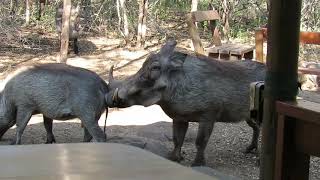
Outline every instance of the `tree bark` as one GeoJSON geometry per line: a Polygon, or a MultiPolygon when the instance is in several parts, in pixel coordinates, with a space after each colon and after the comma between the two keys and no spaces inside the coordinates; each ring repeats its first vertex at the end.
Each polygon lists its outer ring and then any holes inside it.
{"type": "Polygon", "coordinates": [[[89,25],[90,26],[92,22],[92,13],[91,0],[81,0],[81,3],[82,9],[84,13],[84,18],[85,22],[84,25],[84,29],[86,30],[90,29],[89,25]]]}
{"type": "Polygon", "coordinates": [[[26,7],[25,16],[26,24],[27,26],[30,22],[30,12],[31,0],[26,0],[26,7]]]}
{"type": "Polygon", "coordinates": [[[118,23],[118,28],[121,34],[125,40],[126,44],[130,43],[129,42],[129,34],[128,23],[127,10],[125,4],[125,0],[117,0],[117,5],[118,23]],[[123,23],[123,27],[122,25],[123,23]]]}
{"type": "Polygon", "coordinates": [[[11,0],[10,3],[10,15],[13,16],[16,14],[17,4],[18,6],[18,0],[11,0]]]}
{"type": "Polygon", "coordinates": [[[147,16],[148,4],[148,0],[145,0],[143,12],[144,12],[143,20],[142,23],[143,21],[142,28],[142,32],[141,37],[142,35],[141,40],[141,47],[144,47],[145,43],[146,31],[146,26],[147,16]]]}
{"type": "Polygon", "coordinates": [[[125,5],[125,0],[120,0],[120,4],[123,16],[123,23],[124,37],[127,45],[128,42],[129,44],[129,32],[127,12],[127,9],[125,5]]]}
{"type": "Polygon", "coordinates": [[[46,1],[47,0],[39,0],[39,8],[37,21],[38,20],[42,19],[41,18],[44,14],[45,7],[46,1]]]}
{"type": "Polygon", "coordinates": [[[68,50],[69,40],[69,31],[70,23],[71,5],[71,0],[64,0],[63,8],[62,25],[61,40],[60,38],[61,43],[60,56],[57,61],[57,62],[62,63],[66,63],[67,59],[68,50]]]}
{"type": "Polygon", "coordinates": [[[229,5],[228,0],[223,0],[222,4],[223,10],[222,20],[223,26],[223,33],[224,39],[225,37],[228,41],[229,37],[229,23],[230,9],[229,5]]]}
{"type": "Polygon", "coordinates": [[[140,48],[144,46],[145,42],[146,26],[146,20],[147,12],[148,0],[140,0],[139,3],[139,10],[138,27],[137,40],[137,44],[136,46],[140,48]]]}
{"type": "Polygon", "coordinates": [[[191,10],[192,11],[190,12],[197,11],[198,1],[199,0],[192,0],[191,10]]]}

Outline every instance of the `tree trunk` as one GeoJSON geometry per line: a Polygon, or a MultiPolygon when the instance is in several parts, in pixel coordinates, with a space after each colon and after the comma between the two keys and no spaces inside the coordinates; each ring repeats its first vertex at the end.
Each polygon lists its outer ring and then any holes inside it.
{"type": "Polygon", "coordinates": [[[16,10],[18,5],[18,0],[11,0],[10,3],[10,15],[13,16],[16,14],[16,10]]]}
{"type": "Polygon", "coordinates": [[[47,0],[39,0],[39,8],[37,21],[38,20],[42,19],[41,18],[44,14],[45,7],[46,1],[47,0]]]}
{"type": "Polygon", "coordinates": [[[122,17],[120,7],[120,0],[116,0],[117,13],[118,19],[118,29],[122,36],[124,36],[121,28],[122,21],[122,17]]]}
{"type": "Polygon", "coordinates": [[[148,0],[140,0],[139,3],[139,10],[138,27],[137,40],[137,44],[136,46],[140,48],[144,46],[145,42],[146,26],[146,18],[147,12],[148,0]]]}
{"type": "Polygon", "coordinates": [[[26,0],[26,7],[25,16],[26,24],[27,26],[30,22],[30,12],[31,0],[26,0]]]}
{"type": "Polygon", "coordinates": [[[199,0],[192,0],[191,10],[192,11],[190,12],[197,11],[198,1],[199,0]]]}
{"type": "Polygon", "coordinates": [[[222,5],[223,10],[222,19],[223,29],[223,33],[224,39],[225,37],[228,41],[229,39],[229,22],[230,12],[230,8],[228,0],[223,0],[222,5]]]}
{"type": "Polygon", "coordinates": [[[121,12],[122,10],[123,18],[123,25],[124,37],[127,45],[129,42],[129,34],[128,23],[127,10],[125,4],[125,0],[120,0],[121,12]]]}
{"type": "Polygon", "coordinates": [[[127,45],[129,42],[129,34],[128,23],[127,10],[125,4],[125,0],[117,0],[117,5],[118,23],[118,27],[119,31],[124,38],[127,45]],[[123,25],[122,27],[122,23],[123,21],[123,25]]]}
{"type": "Polygon", "coordinates": [[[82,9],[84,13],[84,18],[85,22],[84,25],[84,29],[86,30],[90,29],[89,25],[90,26],[92,22],[92,13],[91,0],[81,0],[81,3],[82,9]]]}
{"type": "Polygon", "coordinates": [[[137,39],[137,43],[136,45],[137,47],[141,47],[141,37],[142,33],[143,17],[144,1],[145,0],[141,0],[137,1],[139,2],[139,10],[138,25],[137,39]]]}
{"type": "Polygon", "coordinates": [[[62,63],[66,63],[67,59],[68,50],[69,40],[69,31],[70,23],[71,5],[71,0],[64,0],[63,8],[62,25],[62,29],[60,41],[61,41],[60,57],[58,58],[57,62],[62,63]]]}
{"type": "Polygon", "coordinates": [[[141,47],[144,47],[145,43],[146,31],[146,26],[147,16],[148,4],[148,0],[145,0],[144,7],[144,12],[143,10],[144,14],[143,19],[142,23],[143,22],[142,26],[141,41],[141,47]]]}

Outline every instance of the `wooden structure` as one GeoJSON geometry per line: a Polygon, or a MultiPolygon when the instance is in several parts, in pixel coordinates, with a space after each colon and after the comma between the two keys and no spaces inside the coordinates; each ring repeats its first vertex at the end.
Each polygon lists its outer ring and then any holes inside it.
{"type": "MultiPolygon", "coordinates": [[[[260,62],[265,62],[265,58],[263,48],[263,44],[267,39],[268,35],[267,30],[267,28],[259,28],[255,30],[255,52],[256,56],[255,59],[260,62]]],[[[305,32],[301,31],[300,34],[300,43],[303,44],[313,44],[320,45],[320,32],[305,32]]]]}
{"type": "Polygon", "coordinates": [[[214,58],[229,60],[230,59],[243,59],[241,58],[252,59],[253,55],[254,46],[238,44],[222,44],[221,41],[218,29],[215,25],[216,21],[220,20],[220,17],[217,11],[212,10],[210,11],[196,11],[192,12],[187,15],[187,22],[189,29],[189,33],[191,37],[194,48],[195,53],[202,55],[207,55],[214,58]],[[212,34],[212,40],[216,47],[207,48],[209,49],[204,49],[199,34],[197,30],[196,22],[200,22],[203,21],[210,21],[212,34]]]}
{"type": "MultiPolygon", "coordinates": [[[[255,59],[260,62],[265,63],[265,58],[263,48],[263,44],[266,40],[268,36],[267,35],[267,28],[260,28],[256,30],[255,31],[255,51],[256,57],[255,59]]],[[[320,45],[320,32],[305,32],[301,31],[300,34],[300,40],[299,40],[301,44],[311,44],[320,45]]],[[[316,75],[320,77],[320,69],[312,68],[306,68],[298,67],[298,73],[303,74],[307,74],[316,75]]]]}
{"type": "MultiPolygon", "coordinates": [[[[144,150],[131,146],[109,143],[76,143],[72,144],[31,145],[8,146],[1,146],[0,151],[0,179],[33,180],[66,179],[97,180],[117,180],[121,179],[125,180],[162,180],[166,179],[183,180],[192,180],[196,179],[207,180],[217,180],[223,178],[217,177],[211,177],[160,157],[144,150]]],[[[223,179],[231,179],[227,177],[223,179]]]]}
{"type": "Polygon", "coordinates": [[[308,180],[309,174],[310,155],[316,156],[320,157],[320,146],[319,142],[320,136],[320,104],[302,100],[298,100],[297,102],[282,102],[280,101],[276,103],[276,107],[278,115],[277,130],[277,135],[275,173],[275,179],[280,180],[284,179],[297,180],[308,180]]]}
{"type": "MultiPolygon", "coordinates": [[[[298,61],[299,45],[299,41],[308,42],[303,40],[305,36],[309,37],[308,33],[300,33],[301,0],[271,0],[268,27],[267,45],[268,49],[267,60],[267,74],[265,82],[264,113],[262,129],[262,151],[260,167],[260,179],[265,180],[299,180],[308,180],[309,158],[309,154],[320,156],[320,150],[316,140],[319,140],[319,106],[308,102],[296,101],[297,89],[298,61]]],[[[264,38],[261,34],[255,37],[264,38]]],[[[258,49],[262,47],[258,45],[258,49]]],[[[257,58],[261,58],[258,54],[257,58]]]]}

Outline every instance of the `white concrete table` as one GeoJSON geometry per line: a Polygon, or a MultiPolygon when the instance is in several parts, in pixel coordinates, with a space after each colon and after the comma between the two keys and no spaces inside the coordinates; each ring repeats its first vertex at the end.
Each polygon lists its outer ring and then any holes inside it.
{"type": "Polygon", "coordinates": [[[176,180],[213,180],[217,179],[195,171],[191,169],[165,159],[146,151],[135,147],[125,145],[109,143],[77,143],[75,144],[32,145],[0,146],[0,179],[28,179],[37,180],[39,179],[48,180],[52,179],[57,180],[95,180],[99,179],[116,180],[176,180]]]}

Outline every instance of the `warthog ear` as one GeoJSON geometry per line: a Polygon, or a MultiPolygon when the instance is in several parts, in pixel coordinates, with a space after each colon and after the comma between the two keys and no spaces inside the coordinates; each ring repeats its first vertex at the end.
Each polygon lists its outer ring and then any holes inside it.
{"type": "Polygon", "coordinates": [[[177,61],[171,58],[174,54],[174,50],[177,43],[175,40],[168,40],[162,47],[159,53],[158,53],[160,56],[162,66],[163,64],[166,67],[172,68],[176,68],[182,65],[183,63],[184,62],[177,61]]]}
{"type": "Polygon", "coordinates": [[[166,42],[162,47],[159,53],[163,58],[167,58],[171,56],[171,55],[174,51],[174,49],[177,44],[178,43],[174,40],[170,40],[166,42]]]}

